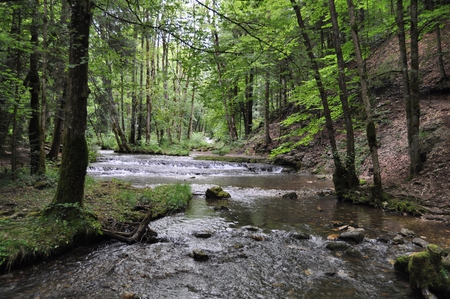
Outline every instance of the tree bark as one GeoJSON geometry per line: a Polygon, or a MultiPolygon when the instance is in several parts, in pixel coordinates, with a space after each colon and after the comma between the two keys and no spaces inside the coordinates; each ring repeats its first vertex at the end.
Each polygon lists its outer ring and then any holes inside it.
{"type": "Polygon", "coordinates": [[[411,118],[410,163],[410,176],[417,176],[423,167],[420,155],[419,141],[420,125],[420,117],[419,86],[419,64],[418,41],[419,34],[418,29],[418,0],[411,0],[410,5],[411,27],[410,26],[411,42],[411,74],[410,78],[411,106],[411,118]]]}
{"type": "MultiPolygon", "coordinates": [[[[68,79],[68,95],[66,111],[66,124],[64,132],[62,159],[60,170],[60,176],[55,197],[53,201],[54,209],[59,210],[62,208],[57,204],[68,204],[83,207],[84,189],[84,185],[88,160],[88,150],[85,135],[87,124],[87,101],[89,93],[88,82],[88,62],[89,32],[92,15],[91,0],[70,0],[71,13],[70,28],[69,66],[68,79]]],[[[73,209],[73,213],[60,213],[60,217],[70,220],[79,215],[79,209],[73,209]]]]}
{"type": "Polygon", "coordinates": [[[334,0],[329,0],[329,6],[333,30],[333,35],[334,45],[336,53],[338,65],[338,81],[340,92],[339,94],[346,128],[347,148],[346,166],[348,174],[347,180],[349,189],[356,188],[359,184],[359,180],[356,174],[355,159],[355,148],[354,139],[353,124],[350,109],[348,102],[348,95],[345,72],[345,64],[341,46],[338,22],[338,20],[334,0]]]}
{"type": "Polygon", "coordinates": [[[372,193],[373,199],[376,205],[381,204],[383,192],[381,177],[381,172],[378,157],[378,150],[376,128],[374,123],[367,82],[366,75],[365,65],[362,57],[355,14],[355,8],[352,0],[347,0],[350,22],[351,31],[357,65],[360,80],[362,100],[363,100],[366,116],[366,133],[370,151],[372,160],[374,185],[372,189],[372,193]]]}
{"type": "Polygon", "coordinates": [[[51,148],[48,154],[47,153],[47,158],[53,160],[57,160],[60,152],[61,143],[62,139],[62,135],[64,128],[64,122],[66,102],[67,92],[67,84],[64,84],[64,88],[62,96],[60,100],[60,106],[56,114],[53,135],[53,140],[51,148]]]}
{"type": "Polygon", "coordinates": [[[270,136],[270,117],[269,113],[270,113],[269,107],[270,93],[270,89],[269,74],[267,71],[265,81],[265,87],[264,108],[264,121],[265,145],[267,148],[272,141],[272,140],[270,136]]]}
{"type": "Polygon", "coordinates": [[[43,161],[41,161],[41,148],[40,144],[41,136],[39,105],[40,81],[38,69],[39,58],[38,45],[38,18],[37,7],[33,7],[33,19],[30,28],[30,34],[31,36],[30,41],[33,48],[32,52],[30,55],[30,64],[29,71],[23,84],[29,89],[30,95],[30,99],[31,117],[29,122],[28,133],[30,149],[30,174],[45,173],[45,155],[43,161]]]}
{"type": "Polygon", "coordinates": [[[442,45],[441,33],[440,24],[436,24],[436,40],[437,44],[438,60],[439,67],[440,73],[440,82],[448,80],[448,77],[445,71],[445,65],[443,60],[442,45]]]}

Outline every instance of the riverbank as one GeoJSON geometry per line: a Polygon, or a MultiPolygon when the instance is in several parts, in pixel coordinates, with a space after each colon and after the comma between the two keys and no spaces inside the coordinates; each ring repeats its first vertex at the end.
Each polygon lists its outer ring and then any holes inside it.
{"type": "Polygon", "coordinates": [[[184,209],[192,196],[190,187],[186,185],[168,185],[152,188],[135,188],[128,184],[116,180],[98,182],[87,176],[85,190],[85,209],[80,210],[80,217],[76,221],[68,222],[62,219],[45,217],[43,213],[52,200],[55,193],[56,181],[50,177],[45,181],[32,182],[34,180],[25,181],[20,179],[5,186],[1,186],[0,211],[0,228],[2,232],[0,236],[0,271],[5,272],[17,267],[45,260],[71,249],[82,245],[106,239],[105,232],[106,227],[110,230],[112,224],[124,223],[128,225],[139,223],[148,214],[153,220],[184,209]]]}

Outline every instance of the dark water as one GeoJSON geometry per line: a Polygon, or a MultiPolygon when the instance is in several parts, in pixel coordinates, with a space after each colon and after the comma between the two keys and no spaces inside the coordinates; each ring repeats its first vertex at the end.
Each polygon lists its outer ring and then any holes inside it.
{"type": "Polygon", "coordinates": [[[429,241],[445,247],[450,245],[447,237],[449,228],[438,223],[426,222],[416,218],[388,214],[381,211],[339,202],[332,196],[324,196],[332,187],[331,182],[314,176],[283,173],[281,168],[261,164],[215,163],[184,158],[115,155],[106,151],[101,162],[90,165],[89,174],[100,179],[120,178],[139,186],[178,182],[190,183],[196,194],[186,212],[154,221],[150,225],[163,241],[155,244],[141,244],[127,245],[112,241],[89,247],[85,247],[51,261],[14,273],[7,279],[0,279],[0,298],[119,298],[127,291],[141,298],[416,298],[410,289],[408,282],[393,271],[392,260],[398,255],[422,249],[408,241],[402,245],[378,242],[376,238],[381,235],[392,236],[402,228],[408,228],[429,241]],[[325,248],[329,234],[337,233],[334,222],[363,227],[366,238],[364,243],[351,246],[361,253],[361,257],[353,257],[341,252],[334,252],[325,248]],[[206,187],[220,185],[233,196],[230,200],[208,201],[203,197],[206,187]],[[195,250],[201,250],[209,256],[209,261],[197,262],[189,255],[195,250]],[[283,199],[282,195],[288,192],[297,192],[298,200],[283,199]],[[212,236],[206,239],[196,238],[195,232],[210,232],[212,236]],[[300,233],[308,233],[312,238],[300,241],[294,237],[300,233]]]}

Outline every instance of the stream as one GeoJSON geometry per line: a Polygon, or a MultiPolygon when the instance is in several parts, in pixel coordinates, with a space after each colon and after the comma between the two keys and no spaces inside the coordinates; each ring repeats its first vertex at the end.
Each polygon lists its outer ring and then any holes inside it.
{"type": "Polygon", "coordinates": [[[333,184],[329,179],[303,174],[285,172],[282,167],[257,163],[235,163],[195,160],[191,157],[177,157],[115,154],[111,151],[102,151],[100,159],[89,166],[88,174],[99,180],[119,179],[140,187],[171,183],[191,184],[194,196],[186,211],[151,222],[150,227],[157,232],[160,242],[153,244],[140,244],[128,245],[114,240],[80,248],[51,260],[10,273],[7,280],[0,277],[0,298],[122,298],[123,293],[135,298],[387,298],[421,298],[411,291],[408,280],[394,272],[392,262],[399,255],[424,249],[411,243],[411,238],[405,238],[405,243],[398,245],[377,240],[381,235],[391,239],[404,227],[427,241],[443,247],[450,247],[449,228],[437,223],[337,201],[332,195],[333,184]],[[328,235],[339,233],[337,227],[347,224],[364,229],[365,241],[359,244],[350,244],[361,256],[326,249],[328,235]],[[206,188],[219,185],[232,196],[227,200],[207,200],[204,195],[206,188]],[[198,261],[191,257],[193,250],[201,250],[210,258],[206,261],[198,261]],[[296,192],[298,199],[282,198],[288,192],[296,192]],[[298,238],[305,234],[310,235],[308,239],[298,238]],[[206,233],[211,236],[207,238],[199,238],[206,233]]]}

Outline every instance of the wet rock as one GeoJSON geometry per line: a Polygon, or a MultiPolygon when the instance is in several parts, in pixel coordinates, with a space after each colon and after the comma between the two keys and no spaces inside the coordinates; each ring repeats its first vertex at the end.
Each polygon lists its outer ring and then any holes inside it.
{"type": "Polygon", "coordinates": [[[395,236],[392,240],[392,244],[396,245],[403,244],[404,244],[405,241],[404,240],[403,236],[398,234],[398,235],[395,236]]]}
{"type": "Polygon", "coordinates": [[[206,191],[205,195],[207,199],[221,199],[230,198],[231,196],[228,192],[224,191],[220,186],[213,186],[215,187],[208,188],[206,191]]]}
{"type": "Polygon", "coordinates": [[[331,242],[326,245],[327,250],[328,249],[334,251],[344,251],[350,248],[350,245],[346,244],[348,243],[340,242],[331,242]]]}
{"type": "Polygon", "coordinates": [[[255,232],[260,230],[259,228],[254,226],[248,225],[249,226],[244,226],[241,228],[249,231],[255,232]]]}
{"type": "Polygon", "coordinates": [[[231,210],[227,207],[222,205],[218,207],[214,207],[214,210],[217,211],[227,211],[231,210]]]}
{"type": "Polygon", "coordinates": [[[209,238],[211,237],[213,233],[210,231],[199,231],[194,233],[194,236],[198,238],[205,238],[203,239],[209,238]]]}
{"type": "Polygon", "coordinates": [[[364,240],[364,235],[362,231],[358,230],[350,230],[352,231],[347,231],[340,234],[338,238],[338,240],[339,240],[356,243],[362,243],[364,240]]]}
{"type": "Polygon", "coordinates": [[[404,228],[402,228],[400,232],[401,235],[405,237],[414,237],[415,233],[412,231],[408,229],[404,228]]]}
{"type": "Polygon", "coordinates": [[[250,238],[256,241],[264,241],[265,239],[265,237],[261,235],[251,235],[250,238]]]}
{"type": "Polygon", "coordinates": [[[139,299],[140,297],[134,293],[132,292],[124,292],[121,297],[121,299],[139,299]]]}
{"type": "MultiPolygon", "coordinates": [[[[439,292],[450,292],[450,275],[443,265],[441,256],[443,251],[440,247],[430,243],[424,251],[398,257],[395,262],[394,265],[395,270],[408,273],[411,286],[414,289],[424,290],[430,288],[439,292]]],[[[433,294],[431,294],[425,298],[435,298],[433,294]]]]}
{"type": "Polygon", "coordinates": [[[380,235],[382,236],[378,236],[377,239],[378,242],[387,243],[390,241],[390,237],[386,235],[380,235]]]}
{"type": "Polygon", "coordinates": [[[295,233],[291,233],[290,236],[295,239],[300,240],[310,239],[310,235],[306,233],[302,232],[293,232],[295,233]]]}
{"type": "Polygon", "coordinates": [[[414,238],[411,242],[416,245],[421,247],[426,248],[429,243],[429,242],[426,241],[420,238],[414,238]]]}
{"type": "Polygon", "coordinates": [[[358,250],[351,248],[350,248],[346,250],[345,249],[344,254],[351,257],[361,258],[362,256],[361,252],[358,251],[358,250]]]}
{"type": "Polygon", "coordinates": [[[298,199],[297,193],[295,192],[290,192],[285,194],[281,197],[285,199],[296,200],[298,199]]]}
{"type": "Polygon", "coordinates": [[[199,249],[195,249],[190,255],[195,261],[206,261],[210,258],[209,257],[204,251],[199,249]]]}

